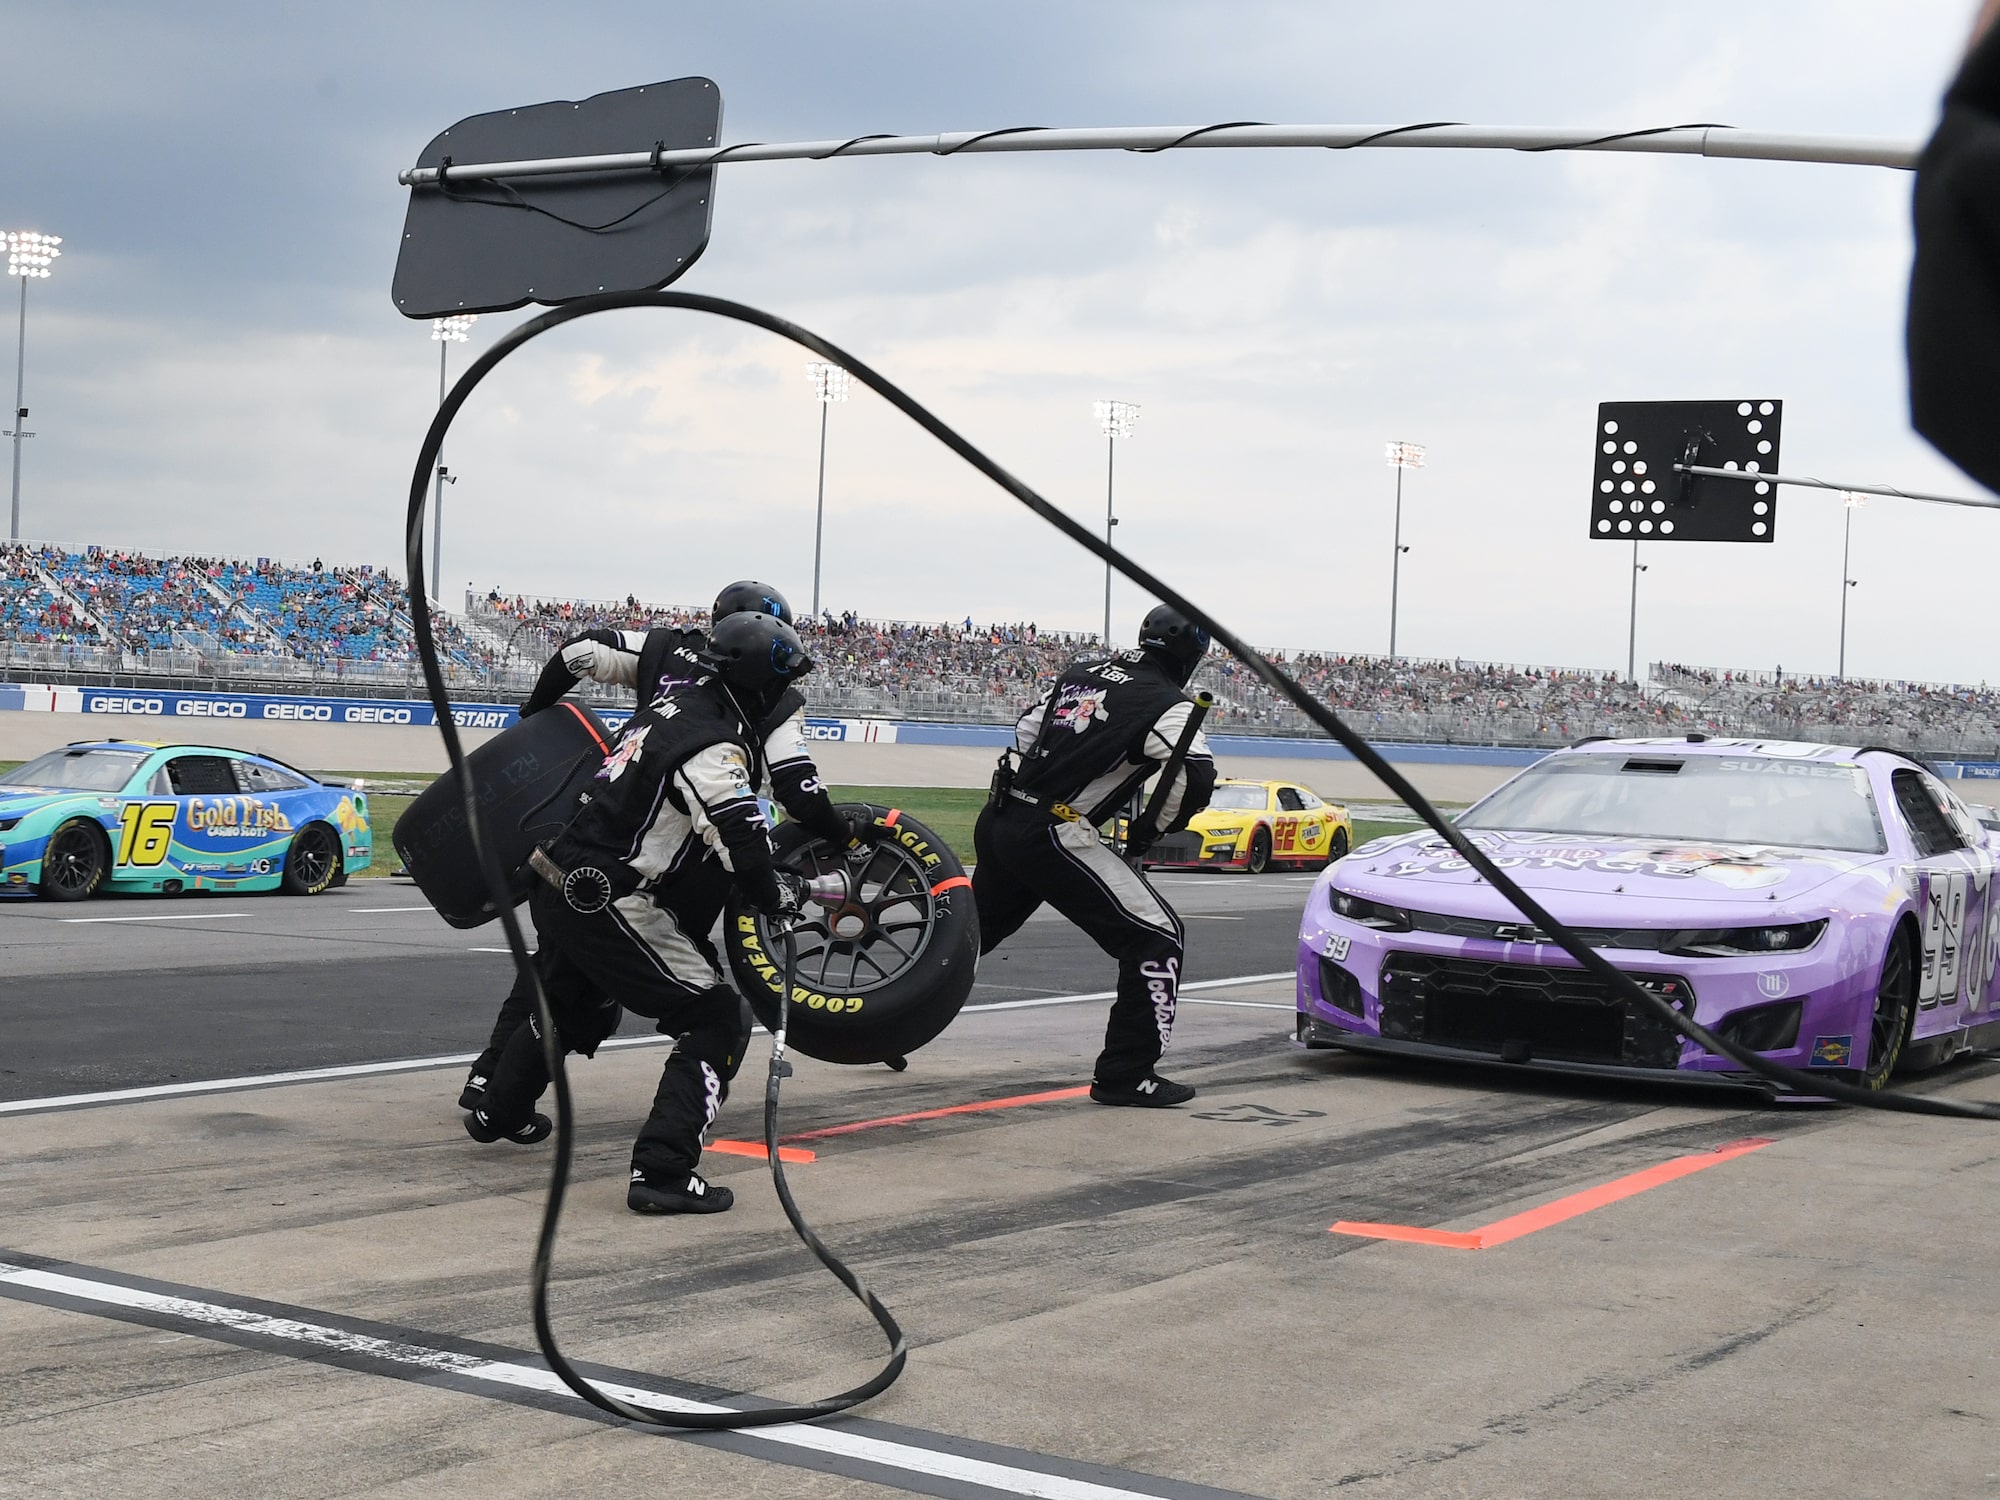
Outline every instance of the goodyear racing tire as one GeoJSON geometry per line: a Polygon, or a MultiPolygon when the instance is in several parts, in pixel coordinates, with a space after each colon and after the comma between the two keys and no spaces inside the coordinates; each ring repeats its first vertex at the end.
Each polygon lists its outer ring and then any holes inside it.
{"type": "Polygon", "coordinates": [[[1916,968],[1913,958],[1914,943],[1909,928],[1897,929],[1884,956],[1882,972],[1870,1019],[1868,1062],[1855,1080],[1867,1089],[1883,1089],[1904,1058],[1916,1010],[1916,968]]]}
{"type": "Polygon", "coordinates": [[[100,889],[108,875],[111,864],[111,852],[108,840],[101,826],[88,819],[75,819],[61,825],[48,839],[43,858],[39,893],[48,900],[66,902],[86,900],[100,889]]]}
{"type": "MultiPolygon", "coordinates": [[[[814,890],[793,939],[797,945],[796,984],[789,1016],[788,1046],[808,1056],[832,1063],[869,1064],[899,1059],[938,1036],[958,1013],[973,983],[980,942],[969,880],[954,852],[922,823],[886,806],[863,805],[875,823],[875,840],[850,853],[834,850],[787,821],[772,834],[778,865],[809,879],[814,890]]],[[[724,919],[724,944],[735,980],[762,1025],[776,1027],[785,948],[767,920],[732,893],[724,919]]]]}
{"type": "Polygon", "coordinates": [[[1270,869],[1272,853],[1272,837],[1269,828],[1261,825],[1253,831],[1248,853],[1246,867],[1249,874],[1260,874],[1270,869]]]}
{"type": "Polygon", "coordinates": [[[330,888],[343,868],[342,848],[338,834],[326,823],[314,822],[297,832],[287,851],[281,882],[282,893],[289,895],[317,895],[330,888]]]}
{"type": "Polygon", "coordinates": [[[1330,844],[1329,864],[1345,857],[1350,848],[1348,834],[1344,828],[1336,828],[1330,844]]]}

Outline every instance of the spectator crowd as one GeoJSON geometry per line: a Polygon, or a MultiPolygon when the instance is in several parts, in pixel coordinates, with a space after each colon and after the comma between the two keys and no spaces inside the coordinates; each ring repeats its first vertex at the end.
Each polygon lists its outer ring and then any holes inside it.
{"type": "MultiPolygon", "coordinates": [[[[1277,652],[1273,658],[1308,691],[1373,735],[1542,744],[1594,734],[1732,733],[1891,741],[1920,749],[1996,751],[2000,744],[2000,691],[1985,687],[1656,664],[1643,688],[1610,671],[1317,652],[1277,652]]],[[[114,658],[120,671],[187,670],[148,662],[152,652],[190,653],[210,660],[356,677],[411,667],[416,653],[402,580],[376,567],[311,564],[10,543],[0,547],[0,645],[114,658]]],[[[1099,649],[1094,636],[1044,630],[1034,621],[975,623],[878,620],[828,611],[799,625],[817,664],[810,691],[815,705],[830,713],[1007,721],[1072,659],[1099,649]]],[[[436,613],[440,649],[456,682],[472,676],[496,693],[523,690],[558,643],[584,629],[705,625],[703,606],[545,598],[491,591],[462,614],[436,613]]],[[[1306,732],[1308,718],[1234,658],[1212,653],[1195,680],[1217,698],[1214,725],[1223,732],[1306,732]]]]}

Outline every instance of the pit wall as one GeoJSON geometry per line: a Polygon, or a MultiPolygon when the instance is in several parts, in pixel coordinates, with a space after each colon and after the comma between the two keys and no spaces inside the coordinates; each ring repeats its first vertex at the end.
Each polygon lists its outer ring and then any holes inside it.
{"type": "MultiPolygon", "coordinates": [[[[446,764],[432,706],[423,700],[211,693],[0,684],[0,759],[26,759],[71,741],[106,738],[211,744],[262,752],[317,771],[441,772],[446,764]]],[[[807,727],[822,774],[838,785],[983,787],[1012,730],[1006,726],[811,717],[807,727]]],[[[1250,780],[1295,780],[1333,799],[1385,797],[1388,790],[1339,746],[1327,740],[1219,734],[1209,736],[1223,774],[1250,780]]],[[[1534,749],[1466,745],[1382,744],[1381,752],[1428,796],[1454,802],[1478,797],[1545,753],[1534,749]]],[[[468,747],[484,742],[519,719],[513,704],[453,704],[453,716],[468,747]]],[[[2000,781],[2000,761],[1939,763],[1944,775],[1974,781],[2000,781]]],[[[614,729],[625,722],[626,710],[599,708],[599,716],[614,729]]],[[[1965,788],[1973,800],[1987,800],[1975,786],[1965,788]]]]}

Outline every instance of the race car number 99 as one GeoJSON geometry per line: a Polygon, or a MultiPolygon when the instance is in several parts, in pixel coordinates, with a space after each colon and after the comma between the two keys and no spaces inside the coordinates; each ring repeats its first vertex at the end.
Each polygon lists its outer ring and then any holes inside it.
{"type": "Polygon", "coordinates": [[[117,859],[119,864],[143,867],[157,866],[165,861],[170,847],[173,823],[178,809],[175,803],[126,804],[121,813],[121,834],[117,859]]]}

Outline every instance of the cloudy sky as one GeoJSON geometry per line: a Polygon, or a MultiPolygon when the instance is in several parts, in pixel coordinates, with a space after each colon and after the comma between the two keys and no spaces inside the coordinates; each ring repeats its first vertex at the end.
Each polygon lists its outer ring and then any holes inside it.
{"type": "MultiPolygon", "coordinates": [[[[1400,643],[1405,653],[1604,667],[1624,665],[1630,549],[1586,538],[1591,428],[1599,400],[1782,397],[1786,470],[1959,493],[1973,487],[1909,433],[1900,350],[1910,179],[1878,169],[1610,156],[1295,151],[880,159],[725,168],[708,252],[680,286],[764,305],[855,349],[1070,512],[1102,522],[1105,453],[1090,402],[1115,396],[1143,408],[1117,465],[1121,542],[1255,641],[1376,652],[1388,640],[1392,438],[1424,443],[1430,463],[1406,485],[1400,643]]],[[[1963,37],[1971,0],[1623,0],[1256,3],[651,3],[14,4],[0,96],[0,225],[64,235],[58,273],[30,291],[23,534],[58,541],[395,564],[408,474],[436,395],[437,347],[388,298],[406,197],[394,174],[462,116],[692,74],[719,82],[730,142],[1039,125],[1455,121],[1611,130],[1699,120],[1781,131],[1922,136],[1963,37]]],[[[818,413],[795,348],[687,315],[628,313],[545,337],[484,385],[453,434],[444,555],[445,587],[703,601],[721,579],[755,573],[809,598],[818,413]]],[[[1094,628],[1102,570],[864,392],[832,412],[824,600],[877,617],[1033,619],[1046,627],[1094,628]]],[[[1831,672],[1837,649],[1842,513],[1838,500],[1788,490],[1774,546],[1652,545],[1640,594],[1640,658],[1831,672]]],[[[2000,679],[2000,642],[1985,623],[2000,517],[1883,500],[1856,513],[1849,670],[1950,680],[2000,679]]],[[[1120,586],[1114,630],[1128,633],[1148,601],[1120,586]]],[[[462,361],[527,312],[482,319],[462,361]]]]}

